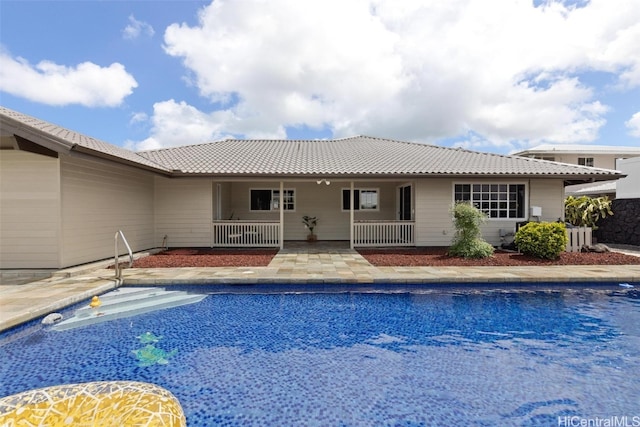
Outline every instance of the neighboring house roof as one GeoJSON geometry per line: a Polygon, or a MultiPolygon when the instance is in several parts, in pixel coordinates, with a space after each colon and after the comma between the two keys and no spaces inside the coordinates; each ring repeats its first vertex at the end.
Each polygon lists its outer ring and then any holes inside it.
{"type": "Polygon", "coordinates": [[[521,156],[531,154],[553,153],[564,154],[603,154],[626,155],[631,157],[640,156],[640,147],[624,146],[611,146],[599,145],[577,144],[561,144],[557,145],[551,144],[543,144],[525,150],[509,153],[512,155],[516,155],[521,156]]]}
{"type": "Polygon", "coordinates": [[[254,176],[287,177],[306,176],[386,177],[395,176],[481,176],[552,177],[579,182],[590,180],[607,180],[619,178],[622,174],[617,171],[572,165],[520,157],[477,152],[425,144],[362,136],[333,140],[244,140],[232,139],[209,143],[140,152],[134,152],[5,108],[0,107],[0,135],[12,134],[55,151],[76,151],[148,169],[171,176],[212,176],[239,177],[254,176]]]}
{"type": "Polygon", "coordinates": [[[612,194],[615,196],[617,184],[617,181],[606,181],[602,182],[570,185],[565,187],[565,195],[570,196],[588,196],[601,195],[612,194]]]}

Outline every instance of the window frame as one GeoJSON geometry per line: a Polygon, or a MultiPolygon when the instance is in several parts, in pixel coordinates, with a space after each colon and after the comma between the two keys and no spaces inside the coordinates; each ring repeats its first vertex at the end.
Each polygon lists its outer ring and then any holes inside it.
{"type": "MultiPolygon", "coordinates": [[[[365,212],[380,212],[380,189],[377,187],[359,187],[354,189],[354,211],[365,212]],[[376,208],[368,208],[362,209],[361,194],[362,191],[369,192],[376,192],[376,208]]],[[[348,206],[349,202],[350,187],[345,187],[341,189],[341,212],[349,212],[351,208],[347,207],[345,209],[345,201],[348,206]],[[347,193],[346,198],[345,197],[345,192],[347,193]]]]}
{"type": "MultiPolygon", "coordinates": [[[[278,212],[280,209],[279,204],[281,201],[280,192],[279,188],[271,188],[257,187],[249,189],[249,212],[278,212]],[[269,209],[253,209],[253,191],[270,191],[269,209]]],[[[283,191],[285,199],[290,196],[286,195],[289,191],[291,200],[286,202],[283,208],[284,212],[296,212],[296,188],[284,188],[283,191]],[[287,205],[292,205],[292,208],[287,208],[287,205]]]]}
{"type": "Polygon", "coordinates": [[[528,193],[529,189],[527,183],[519,181],[509,182],[485,181],[457,181],[452,183],[452,195],[453,203],[457,202],[456,196],[457,194],[456,187],[459,185],[469,185],[469,199],[460,201],[468,201],[487,214],[489,221],[520,221],[528,219],[528,193]],[[481,202],[493,204],[496,203],[497,207],[489,207],[488,210],[483,210],[474,203],[474,194],[478,194],[481,202]],[[512,193],[512,186],[516,187],[513,192],[515,199],[516,207],[512,209],[510,197],[512,193]],[[515,211],[523,216],[510,216],[511,211],[515,211]],[[481,187],[479,192],[473,190],[475,185],[481,187]],[[522,193],[519,197],[519,192],[517,186],[522,186],[522,193]],[[501,191],[500,186],[506,186],[506,191],[501,191]],[[503,217],[499,216],[501,211],[507,214],[503,217]],[[499,203],[506,203],[506,207],[501,207],[499,203]],[[505,195],[505,199],[500,198],[501,193],[505,195]],[[492,212],[497,212],[497,216],[492,216],[492,212]],[[497,186],[495,193],[492,186],[497,186]],[[487,191],[483,191],[486,187],[482,186],[488,186],[487,191]],[[522,210],[518,212],[520,205],[522,210]],[[495,194],[495,198],[491,195],[495,194]]]}
{"type": "Polygon", "coordinates": [[[583,166],[590,167],[594,167],[594,157],[578,157],[578,165],[583,166]]]}

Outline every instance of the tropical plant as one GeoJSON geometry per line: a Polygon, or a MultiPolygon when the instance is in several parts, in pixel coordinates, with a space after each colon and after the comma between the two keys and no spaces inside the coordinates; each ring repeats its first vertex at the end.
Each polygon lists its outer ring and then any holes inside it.
{"type": "Polygon", "coordinates": [[[314,230],[317,225],[318,220],[317,217],[312,217],[306,215],[302,217],[303,221],[302,221],[305,226],[309,231],[309,237],[313,238],[314,236],[314,230]]]}
{"type": "Polygon", "coordinates": [[[569,195],[565,200],[565,220],[569,223],[575,226],[590,227],[594,230],[598,228],[596,224],[600,219],[608,216],[612,216],[613,212],[611,208],[611,200],[606,196],[592,198],[587,196],[582,196],[577,198],[569,195]]]}
{"type": "Polygon", "coordinates": [[[562,252],[566,250],[566,246],[568,241],[565,224],[560,222],[530,222],[519,228],[515,235],[514,241],[517,246],[519,251],[525,254],[544,259],[557,259],[562,252]]]}
{"type": "Polygon", "coordinates": [[[456,230],[451,246],[448,251],[449,255],[467,258],[485,258],[493,255],[494,249],[492,245],[482,239],[480,225],[486,221],[487,215],[469,203],[467,202],[456,202],[451,209],[454,219],[454,226],[456,230]]]}

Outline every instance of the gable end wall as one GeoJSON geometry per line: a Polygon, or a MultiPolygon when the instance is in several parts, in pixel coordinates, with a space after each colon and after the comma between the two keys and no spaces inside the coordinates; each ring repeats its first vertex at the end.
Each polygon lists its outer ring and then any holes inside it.
{"type": "MultiPolygon", "coordinates": [[[[62,231],[62,266],[66,267],[114,257],[114,238],[117,231],[121,229],[134,252],[154,247],[153,235],[154,223],[154,181],[151,173],[126,166],[90,158],[61,156],[62,231]]],[[[126,254],[125,244],[120,243],[120,254],[126,254]]]]}
{"type": "Polygon", "coordinates": [[[59,242],[60,234],[60,198],[59,159],[16,150],[1,150],[0,155],[0,268],[7,269],[37,268],[54,269],[61,267],[59,242]]]}

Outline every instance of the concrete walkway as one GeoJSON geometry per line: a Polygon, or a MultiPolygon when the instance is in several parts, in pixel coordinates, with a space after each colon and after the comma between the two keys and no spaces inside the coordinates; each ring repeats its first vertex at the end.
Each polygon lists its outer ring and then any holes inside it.
{"type": "MultiPolygon", "coordinates": [[[[355,251],[347,248],[324,246],[310,248],[303,246],[281,250],[267,267],[174,268],[124,270],[123,283],[115,280],[114,271],[106,268],[110,261],[57,271],[49,278],[18,285],[0,285],[0,331],[4,330],[105,292],[122,285],[223,284],[271,284],[304,283],[347,284],[437,284],[450,283],[495,285],[508,287],[508,283],[533,282],[611,282],[615,283],[640,282],[640,265],[623,265],[519,267],[374,267],[355,251]]],[[[627,253],[640,256],[640,252],[630,249],[623,249],[627,253]]]]}

